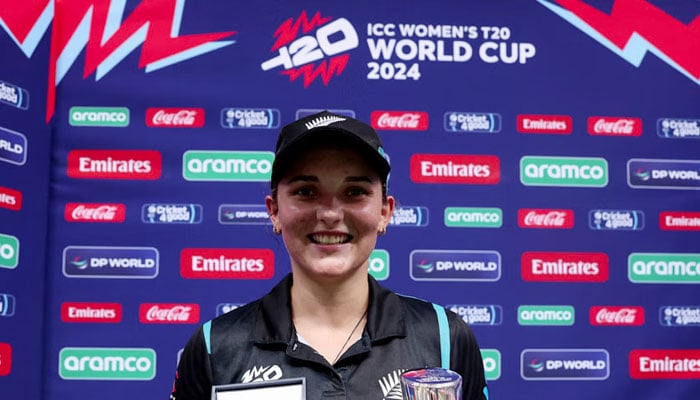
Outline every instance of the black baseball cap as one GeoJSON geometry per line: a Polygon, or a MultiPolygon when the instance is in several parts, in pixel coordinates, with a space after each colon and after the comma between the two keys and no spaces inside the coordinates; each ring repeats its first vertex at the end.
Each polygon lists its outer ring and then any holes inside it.
{"type": "Polygon", "coordinates": [[[283,127],[279,134],[275,151],[275,157],[272,168],[271,183],[272,189],[276,186],[284,172],[285,167],[297,152],[314,144],[327,142],[336,144],[349,144],[364,154],[367,159],[375,168],[384,184],[386,183],[390,168],[389,158],[383,149],[381,139],[373,128],[365,123],[351,117],[335,114],[327,111],[323,111],[297,120],[283,127]]]}

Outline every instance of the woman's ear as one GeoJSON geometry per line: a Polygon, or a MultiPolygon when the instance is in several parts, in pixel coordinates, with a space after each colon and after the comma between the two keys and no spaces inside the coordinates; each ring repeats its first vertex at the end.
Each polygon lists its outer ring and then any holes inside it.
{"type": "Polygon", "coordinates": [[[395,207],[395,198],[392,196],[387,196],[387,200],[383,203],[381,212],[382,216],[382,219],[380,228],[384,228],[382,229],[385,230],[389,223],[393,214],[395,207]]]}
{"type": "Polygon", "coordinates": [[[273,227],[277,227],[279,219],[278,218],[278,206],[276,200],[270,195],[266,195],[265,202],[268,214],[272,223],[273,227]]]}

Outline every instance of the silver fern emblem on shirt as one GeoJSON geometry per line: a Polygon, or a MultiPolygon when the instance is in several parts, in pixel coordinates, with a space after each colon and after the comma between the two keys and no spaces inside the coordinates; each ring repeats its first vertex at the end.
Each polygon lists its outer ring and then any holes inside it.
{"type": "Polygon", "coordinates": [[[329,116],[324,116],[316,118],[310,121],[305,123],[306,128],[309,130],[313,128],[323,126],[327,126],[334,123],[344,121],[347,119],[339,116],[327,115],[329,116]]]}
{"type": "Polygon", "coordinates": [[[378,382],[382,391],[384,400],[403,400],[401,385],[401,374],[406,370],[400,369],[392,372],[381,378],[378,382]]]}

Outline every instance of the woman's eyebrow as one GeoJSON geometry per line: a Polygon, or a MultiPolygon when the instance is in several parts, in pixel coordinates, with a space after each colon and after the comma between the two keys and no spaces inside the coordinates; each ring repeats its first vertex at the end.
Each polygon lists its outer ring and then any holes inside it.
{"type": "Polygon", "coordinates": [[[311,175],[298,175],[293,177],[288,180],[288,183],[303,182],[317,182],[319,181],[318,177],[311,175]]]}

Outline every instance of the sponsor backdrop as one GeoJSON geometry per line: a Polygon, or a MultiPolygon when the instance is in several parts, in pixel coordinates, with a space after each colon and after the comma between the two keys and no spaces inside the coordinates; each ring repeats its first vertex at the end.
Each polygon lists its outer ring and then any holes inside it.
{"type": "Polygon", "coordinates": [[[445,305],[471,323],[481,345],[492,397],[506,399],[700,399],[700,68],[699,3],[695,1],[606,0],[532,0],[525,2],[273,1],[96,0],[12,2],[0,1],[0,278],[0,391],[6,399],[127,398],[167,398],[181,347],[200,323],[265,294],[290,268],[281,238],[272,234],[264,207],[277,130],[289,121],[325,108],[370,122],[381,135],[393,166],[388,189],[400,202],[393,220],[370,260],[369,273],[394,290],[445,305]]]}

